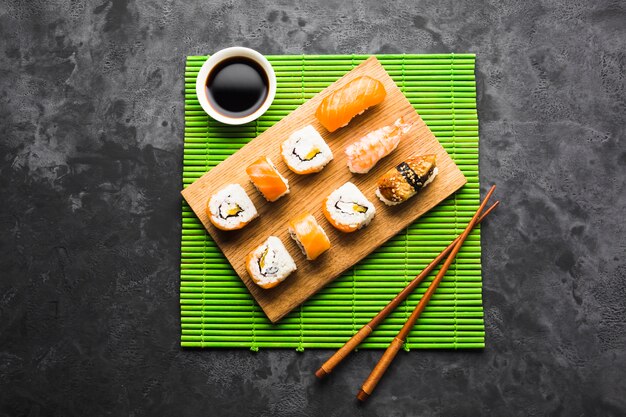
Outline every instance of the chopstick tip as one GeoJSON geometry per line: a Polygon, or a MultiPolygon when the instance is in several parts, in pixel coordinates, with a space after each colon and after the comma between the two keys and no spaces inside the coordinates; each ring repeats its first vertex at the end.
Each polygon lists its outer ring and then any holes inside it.
{"type": "Polygon", "coordinates": [[[323,368],[319,368],[315,373],[315,375],[318,379],[322,379],[326,377],[328,374],[323,368]]]}
{"type": "Polygon", "coordinates": [[[496,188],[496,186],[494,183],[488,191],[483,200],[479,209],[479,211],[482,211],[484,207],[493,194],[496,188]]]}
{"type": "Polygon", "coordinates": [[[365,391],[361,389],[358,393],[357,395],[357,399],[362,402],[366,401],[369,397],[369,394],[365,392],[365,391]]]}

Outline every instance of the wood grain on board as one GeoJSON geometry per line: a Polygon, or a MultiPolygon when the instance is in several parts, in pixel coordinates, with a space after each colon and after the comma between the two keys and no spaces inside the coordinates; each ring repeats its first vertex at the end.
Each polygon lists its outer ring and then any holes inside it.
{"type": "Polygon", "coordinates": [[[323,287],[465,184],[465,177],[375,57],[371,57],[304,104],[183,190],[182,195],[213,238],[269,319],[276,322],[323,287]],[[313,115],[324,95],[363,74],[381,80],[387,92],[386,100],[353,119],[347,126],[332,133],[327,132],[313,115]],[[435,180],[419,194],[400,206],[387,207],[375,197],[376,183],[381,175],[411,155],[436,153],[439,173],[435,180]],[[392,154],[382,160],[367,174],[353,174],[347,169],[345,151],[346,146],[371,131],[394,122],[400,116],[417,123],[392,154]],[[348,234],[337,231],[325,220],[321,209],[323,200],[333,191],[348,181],[354,182],[376,207],[376,215],[371,224],[364,229],[348,234]],[[273,289],[265,290],[255,285],[245,270],[245,256],[270,235],[279,236],[296,262],[298,269],[282,283],[273,289]],[[291,133],[309,124],[323,136],[333,152],[334,160],[319,173],[304,176],[295,174],[288,169],[280,155],[280,145],[291,133]],[[210,196],[228,183],[238,183],[242,185],[256,206],[260,216],[242,230],[229,232],[220,231],[209,222],[205,209],[210,196]],[[288,220],[305,211],[312,213],[328,234],[333,247],[314,261],[308,261],[288,234],[288,220]],[[251,184],[244,169],[262,154],[268,156],[289,181],[291,192],[274,203],[268,203],[251,184]]]}

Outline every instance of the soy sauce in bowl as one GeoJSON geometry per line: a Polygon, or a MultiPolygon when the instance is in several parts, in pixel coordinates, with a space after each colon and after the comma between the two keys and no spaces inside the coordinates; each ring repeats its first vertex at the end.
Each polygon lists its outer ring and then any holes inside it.
{"type": "Polygon", "coordinates": [[[261,66],[253,60],[245,57],[234,57],[222,61],[210,71],[206,84],[206,90],[209,103],[217,112],[232,118],[240,118],[248,116],[254,113],[263,105],[267,98],[269,82],[267,74],[261,66]]]}

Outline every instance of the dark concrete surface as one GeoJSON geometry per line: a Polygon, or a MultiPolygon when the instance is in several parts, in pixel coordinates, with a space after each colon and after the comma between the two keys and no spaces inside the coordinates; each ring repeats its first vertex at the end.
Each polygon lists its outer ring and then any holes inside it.
{"type": "Polygon", "coordinates": [[[454,0],[346,2],[342,0],[298,2],[131,0],[1,0],[0,13],[0,415],[5,416],[410,416],[626,416],[626,234],[625,225],[626,13],[624,1],[479,1],[465,4],[454,0]],[[484,351],[415,351],[400,354],[374,396],[364,407],[355,405],[354,395],[381,352],[359,351],[326,383],[315,382],[313,372],[330,351],[260,350],[184,350],[179,347],[178,290],[183,119],[182,76],[185,55],[208,53],[231,45],[246,45],[265,53],[321,53],[476,52],[481,136],[480,172],[483,192],[494,182],[504,203],[483,227],[486,345],[484,351]]]}

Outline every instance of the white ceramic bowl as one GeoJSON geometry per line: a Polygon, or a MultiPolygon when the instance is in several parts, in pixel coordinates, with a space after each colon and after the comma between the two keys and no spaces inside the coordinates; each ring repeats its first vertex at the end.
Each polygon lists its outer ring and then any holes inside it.
{"type": "Polygon", "coordinates": [[[265,57],[255,50],[243,47],[230,47],[221,50],[212,55],[203,65],[200,70],[196,80],[196,93],[199,101],[204,111],[214,119],[226,124],[233,125],[239,125],[247,123],[256,119],[266,112],[275,98],[276,88],[276,77],[273,69],[270,63],[265,57]],[[251,59],[258,63],[265,72],[269,83],[268,88],[268,94],[262,106],[253,113],[247,116],[238,118],[230,117],[220,113],[211,106],[207,97],[206,86],[208,75],[215,66],[224,60],[232,57],[242,57],[251,59]]]}

